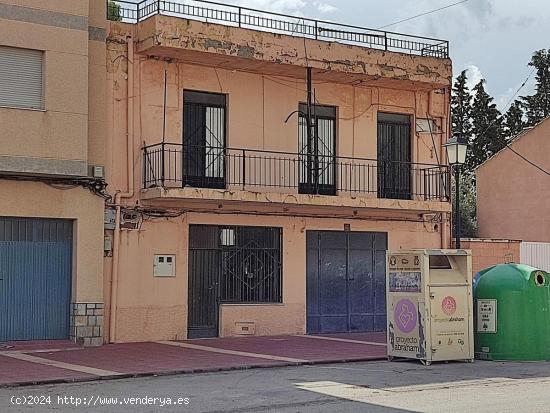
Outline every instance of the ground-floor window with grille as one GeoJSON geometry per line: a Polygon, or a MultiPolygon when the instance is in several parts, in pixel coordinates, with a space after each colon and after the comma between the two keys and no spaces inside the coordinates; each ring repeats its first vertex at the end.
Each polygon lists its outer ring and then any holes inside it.
{"type": "MultiPolygon", "coordinates": [[[[189,275],[191,281],[196,278],[195,282],[190,283],[190,288],[201,285],[209,292],[215,291],[219,303],[277,303],[282,302],[282,228],[263,227],[221,226],[191,225],[190,230],[190,248],[189,275]],[[209,282],[205,284],[203,275],[208,272],[209,282]]],[[[190,291],[190,294],[199,293],[198,291],[190,291]]]]}

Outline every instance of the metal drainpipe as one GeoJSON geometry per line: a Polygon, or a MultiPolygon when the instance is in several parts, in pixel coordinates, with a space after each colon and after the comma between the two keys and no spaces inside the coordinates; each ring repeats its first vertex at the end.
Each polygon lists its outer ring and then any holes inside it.
{"type": "MultiPolygon", "coordinates": [[[[445,97],[444,101],[445,109],[445,116],[441,117],[441,125],[442,129],[445,128],[445,133],[441,135],[440,143],[440,147],[433,149],[439,152],[439,157],[441,164],[444,164],[445,150],[443,146],[445,137],[448,138],[450,133],[450,97],[448,92],[448,88],[445,88],[445,97]]],[[[448,242],[450,234],[447,234],[447,227],[445,223],[445,219],[448,214],[446,213],[442,213],[442,221],[440,225],[441,248],[447,248],[450,246],[448,242]]],[[[432,112],[433,108],[433,98],[434,90],[430,90],[428,93],[428,113],[431,118],[436,118],[432,112]]],[[[449,193],[451,192],[451,188],[449,188],[449,193]]],[[[451,181],[449,181],[449,185],[451,185],[451,181]]]]}
{"type": "MultiPolygon", "coordinates": [[[[443,145],[445,143],[444,140],[449,138],[451,134],[451,108],[450,110],[451,100],[450,89],[445,87],[445,108],[446,110],[445,115],[442,119],[442,127],[445,126],[445,134],[442,135],[440,150],[440,158],[443,165],[446,155],[446,151],[443,145]]],[[[452,231],[448,231],[448,228],[445,222],[447,217],[451,218],[452,223],[452,214],[447,213],[443,213],[442,216],[443,218],[441,226],[442,231],[441,234],[441,238],[442,248],[450,248],[452,244],[450,242],[450,238],[452,231]]],[[[451,179],[449,179],[448,186],[449,196],[452,197],[452,187],[451,179]]]]}
{"type": "Polygon", "coordinates": [[[109,343],[116,343],[116,320],[118,289],[118,274],[119,264],[120,242],[121,200],[134,197],[134,160],[133,156],[134,148],[134,130],[133,123],[134,101],[134,41],[132,36],[127,36],[128,69],[127,92],[127,168],[128,192],[119,192],[115,195],[116,215],[113,245],[113,255],[111,275],[111,283],[109,337],[109,343]]]}

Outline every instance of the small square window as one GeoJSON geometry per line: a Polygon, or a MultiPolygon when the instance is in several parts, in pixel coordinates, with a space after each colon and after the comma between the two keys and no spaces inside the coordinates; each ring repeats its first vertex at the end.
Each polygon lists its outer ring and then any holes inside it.
{"type": "Polygon", "coordinates": [[[221,231],[221,245],[224,246],[234,246],[235,244],[235,230],[232,228],[223,228],[221,231]]]}

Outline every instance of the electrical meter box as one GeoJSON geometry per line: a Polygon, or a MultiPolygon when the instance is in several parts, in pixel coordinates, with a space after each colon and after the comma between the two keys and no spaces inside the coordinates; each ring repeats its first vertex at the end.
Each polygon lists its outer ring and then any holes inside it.
{"type": "Polygon", "coordinates": [[[387,252],[387,287],[387,317],[388,359],[401,358],[417,359],[428,366],[434,361],[462,360],[474,361],[472,277],[472,265],[471,252],[466,250],[397,250],[387,252]]]}

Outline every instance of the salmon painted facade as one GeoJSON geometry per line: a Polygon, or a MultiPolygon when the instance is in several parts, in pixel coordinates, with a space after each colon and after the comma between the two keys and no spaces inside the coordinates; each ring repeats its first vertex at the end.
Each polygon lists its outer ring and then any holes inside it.
{"type": "Polygon", "coordinates": [[[480,237],[510,239],[533,242],[550,242],[549,219],[547,202],[545,196],[535,196],[546,192],[548,177],[544,170],[548,171],[550,164],[546,155],[550,149],[550,118],[546,118],[532,128],[528,128],[511,140],[509,147],[501,150],[476,169],[477,191],[477,211],[480,237]],[[541,170],[526,161],[522,157],[527,159],[543,170],[541,170]],[[530,216],[528,220],[524,219],[526,214],[530,216]]]}
{"type": "Polygon", "coordinates": [[[25,0],[1,0],[0,6],[0,193],[0,342],[35,340],[70,339],[85,345],[101,345],[103,341],[104,298],[103,294],[104,204],[104,179],[106,124],[106,4],[102,1],[74,0],[39,1],[25,0]]]}
{"type": "Polygon", "coordinates": [[[117,229],[107,234],[113,241],[112,256],[105,260],[104,295],[112,297],[106,309],[109,341],[119,342],[245,335],[264,335],[385,330],[385,251],[390,248],[445,248],[449,247],[450,183],[443,144],[449,135],[449,103],[452,71],[447,42],[300,19],[241,8],[195,2],[194,7],[163,2],[142,2],[138,6],[120,3],[112,12],[107,39],[107,110],[108,116],[107,179],[111,193],[116,193],[117,229]]]}

